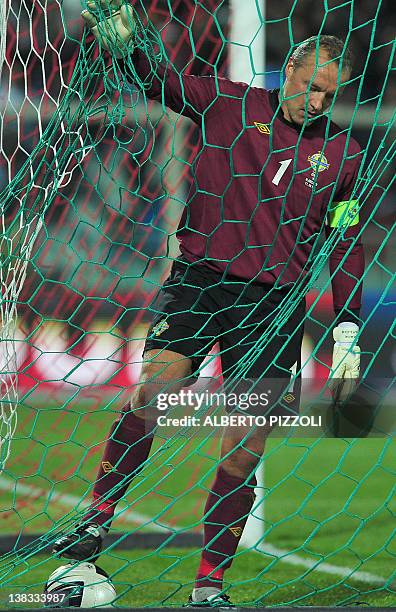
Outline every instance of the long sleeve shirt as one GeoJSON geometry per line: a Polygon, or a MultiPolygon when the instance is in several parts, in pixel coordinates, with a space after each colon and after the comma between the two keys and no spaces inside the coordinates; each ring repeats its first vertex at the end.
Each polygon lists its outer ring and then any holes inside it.
{"type": "Polygon", "coordinates": [[[328,235],[333,227],[340,227],[347,221],[329,258],[330,272],[334,273],[353,242],[353,247],[332,281],[334,307],[337,313],[349,302],[348,309],[358,313],[361,302],[361,284],[355,289],[364,272],[364,256],[361,241],[357,237],[361,229],[355,203],[351,199],[361,160],[361,151],[356,141],[334,123],[322,117],[302,128],[287,121],[280,108],[277,93],[220,78],[182,75],[170,67],[159,66],[154,73],[143,51],[135,50],[132,59],[141,88],[144,84],[146,95],[194,121],[201,129],[201,146],[193,166],[193,179],[178,233],[182,255],[189,262],[202,262],[213,270],[243,279],[279,286],[287,285],[309,275],[312,262],[310,257],[314,244],[324,227],[328,235]]]}

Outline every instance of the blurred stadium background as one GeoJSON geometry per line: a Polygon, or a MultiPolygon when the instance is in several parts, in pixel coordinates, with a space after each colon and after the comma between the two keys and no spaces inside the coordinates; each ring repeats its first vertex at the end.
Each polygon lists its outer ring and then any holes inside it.
{"type": "MultiPolygon", "coordinates": [[[[120,371],[116,361],[106,361],[106,356],[113,354],[119,340],[115,335],[95,335],[95,331],[103,332],[109,317],[128,338],[142,338],[150,315],[145,308],[169,269],[168,249],[175,256],[177,249],[174,233],[191,177],[190,163],[196,152],[197,130],[188,120],[178,119],[177,128],[156,103],[149,104],[151,121],[148,126],[145,106],[142,99],[135,103],[139,124],[128,147],[115,153],[117,145],[111,132],[103,134],[93,118],[90,123],[93,139],[96,131],[99,144],[84,165],[84,175],[79,171],[53,203],[45,218],[45,228],[38,241],[19,302],[20,339],[29,338],[41,323],[32,343],[41,351],[40,358],[25,342],[19,345],[19,364],[29,359],[33,366],[23,369],[21,384],[33,387],[36,381],[62,379],[76,362],[67,348],[78,339],[81,327],[92,332],[87,346],[74,345],[76,356],[96,359],[73,370],[72,380],[80,384],[97,383],[109,380],[110,373],[120,371]],[[64,353],[63,357],[45,354],[50,344],[53,352],[64,353]]],[[[296,2],[269,2],[265,7],[265,75],[261,80],[268,88],[279,87],[282,65],[290,46],[319,31],[346,37],[348,33],[355,58],[355,73],[358,82],[347,87],[334,112],[334,119],[346,127],[355,110],[352,133],[359,142],[373,153],[377,151],[385,131],[378,124],[389,121],[394,111],[396,84],[390,77],[383,95],[382,90],[393,52],[392,1],[364,3],[353,11],[352,28],[348,29],[352,3],[330,2],[326,11],[323,3],[300,0],[296,2]],[[379,99],[381,111],[374,131],[373,118],[379,99]],[[361,88],[360,103],[356,106],[358,83],[361,88]]],[[[62,5],[69,35],[65,40],[59,3],[13,2],[8,20],[7,59],[3,68],[1,99],[3,134],[0,174],[2,184],[7,185],[8,171],[14,177],[38,142],[39,130],[45,128],[54,111],[54,105],[74,67],[82,32],[79,1],[73,0],[62,5]],[[34,46],[28,29],[32,22],[34,46]]],[[[150,18],[161,31],[170,59],[178,69],[193,73],[211,73],[215,63],[224,76],[230,72],[230,45],[224,42],[230,35],[230,6],[228,2],[209,1],[200,3],[172,1],[172,20],[166,2],[156,1],[148,3],[150,18]]],[[[385,240],[394,221],[396,188],[393,184],[365,232],[364,240],[367,263],[371,262],[380,247],[382,251],[366,276],[363,314],[365,318],[378,305],[365,336],[366,364],[395,315],[393,306],[379,303],[384,289],[389,284],[395,258],[395,240],[385,240]]],[[[396,368],[396,354],[389,341],[382,347],[380,363],[372,363],[371,374],[392,378],[396,368]]],[[[126,353],[121,360],[127,364],[126,380],[134,381],[142,343],[133,342],[123,346],[126,353]]],[[[363,213],[365,219],[371,215],[371,202],[377,201],[395,169],[390,163],[387,171],[372,193],[363,213]]],[[[136,117],[131,112],[117,129],[117,138],[122,141],[131,137],[136,117]]],[[[319,304],[317,315],[326,324],[333,318],[329,294],[319,304]]],[[[322,330],[308,323],[306,339],[307,352],[322,330]]],[[[318,361],[305,370],[307,376],[320,376],[325,372],[318,361]]],[[[322,354],[324,364],[329,362],[329,354],[322,354]]]]}
{"type": "MultiPolygon", "coordinates": [[[[103,113],[89,119],[91,139],[98,141],[95,152],[75,167],[71,181],[59,191],[48,212],[28,265],[26,280],[18,299],[17,360],[19,375],[19,423],[7,468],[0,480],[2,508],[1,534],[19,538],[27,534],[43,532],[76,507],[80,496],[89,489],[109,424],[139,373],[143,340],[150,317],[148,306],[170,267],[169,257],[177,256],[177,243],[174,234],[191,178],[191,162],[197,150],[198,132],[189,121],[164,112],[156,103],[145,104],[142,96],[127,90],[134,102],[114,132],[104,129],[103,113]]],[[[247,588],[239,595],[247,601],[320,605],[351,601],[370,587],[369,602],[391,605],[390,593],[375,597],[383,576],[388,577],[394,554],[388,541],[393,510],[388,498],[393,479],[391,452],[382,439],[352,444],[338,441],[320,451],[321,468],[312,449],[301,473],[292,482],[288,475],[309,446],[307,442],[274,441],[269,449],[266,518],[272,544],[301,552],[309,563],[332,556],[333,567],[363,569],[369,573],[351,581],[339,574],[324,573],[305,581],[304,564],[286,565],[283,573],[257,578],[279,553],[269,553],[260,569],[253,559],[246,561],[247,572],[257,573],[252,599],[247,588]],[[347,524],[354,527],[374,516],[378,520],[368,540],[349,546],[347,524]],[[354,498],[357,507],[333,520],[364,476],[366,484],[354,498]],[[313,490],[312,514],[293,516],[295,507],[313,490]],[[330,527],[309,545],[305,544],[314,523],[322,519],[330,527]],[[347,454],[351,464],[338,472],[337,464],[347,454]],[[287,595],[282,586],[294,578],[297,584],[287,595]],[[319,487],[327,478],[327,467],[333,475],[328,489],[319,487]]],[[[265,74],[260,82],[268,88],[278,87],[282,78],[282,65],[291,46],[320,31],[350,38],[358,82],[348,86],[332,118],[346,127],[353,116],[353,136],[374,155],[393,115],[396,86],[390,67],[394,57],[394,10],[393,1],[355,3],[336,1],[287,0],[264,3],[265,74]],[[358,106],[356,100],[358,84],[361,88],[358,106]],[[383,92],[385,75],[390,77],[383,92]],[[378,103],[380,113],[373,122],[378,103]]],[[[12,0],[7,11],[7,35],[0,94],[1,127],[0,178],[2,188],[22,168],[49,122],[74,69],[82,33],[80,1],[38,3],[27,0],[12,0]]],[[[117,530],[182,532],[198,532],[207,473],[211,479],[217,456],[217,438],[196,449],[196,441],[164,446],[157,462],[132,492],[141,496],[133,515],[120,516],[117,530]]],[[[178,70],[207,75],[215,64],[224,77],[230,74],[231,5],[227,1],[155,0],[141,3],[160,32],[170,58],[178,70]]],[[[373,262],[365,279],[363,319],[375,310],[364,336],[363,366],[371,361],[370,375],[393,380],[396,369],[396,350],[388,331],[395,319],[395,288],[389,290],[396,257],[395,241],[388,238],[395,218],[396,185],[392,184],[363,234],[367,263],[373,262]]],[[[133,569],[137,585],[156,583],[157,595],[125,597],[121,604],[154,605],[185,584],[183,572],[158,583],[158,573],[181,555],[177,550],[137,563],[138,554],[108,552],[106,562],[133,569]]],[[[330,293],[324,294],[307,326],[304,348],[306,357],[333,316],[330,293]]],[[[309,379],[325,377],[332,347],[326,345],[316,360],[308,361],[304,374],[309,379]]],[[[389,164],[362,212],[364,219],[371,217],[372,208],[394,176],[394,166],[389,164]]],[[[50,561],[41,572],[34,568],[26,586],[38,585],[54,562],[50,561]]],[[[3,215],[6,227],[18,213],[17,202],[3,215]]],[[[220,371],[216,359],[208,364],[207,375],[220,371]]],[[[312,304],[324,283],[319,278],[317,290],[308,295],[312,304]]],[[[6,349],[0,345],[0,363],[6,364],[6,349]]],[[[187,570],[193,577],[196,553],[187,570]]]]}

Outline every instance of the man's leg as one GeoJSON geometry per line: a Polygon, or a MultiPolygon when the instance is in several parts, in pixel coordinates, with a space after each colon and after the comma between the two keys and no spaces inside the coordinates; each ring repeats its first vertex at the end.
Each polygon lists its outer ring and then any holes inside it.
{"type": "Polygon", "coordinates": [[[242,427],[230,427],[226,429],[223,436],[221,454],[221,461],[218,467],[216,476],[207,500],[204,513],[204,545],[193,594],[193,601],[200,602],[216,594],[222,587],[223,575],[225,570],[230,567],[255,498],[254,491],[256,484],[255,472],[259,461],[264,451],[265,441],[270,431],[269,426],[257,431],[242,427]]]}
{"type": "Polygon", "coordinates": [[[61,538],[55,542],[54,553],[61,554],[64,550],[64,556],[78,559],[90,557],[99,553],[103,537],[110,527],[117,504],[125,494],[134,477],[141,469],[148,457],[154,437],[155,421],[149,408],[158,393],[164,388],[169,392],[178,392],[186,383],[191,372],[191,359],[170,350],[149,350],[145,352],[140,380],[131,398],[131,402],[124,407],[112,426],[101,461],[93,492],[93,503],[83,518],[82,523],[77,532],[61,538]],[[87,524],[89,531],[84,535],[83,531],[87,529],[87,524]]]}
{"type": "MultiPolygon", "coordinates": [[[[271,391],[271,406],[262,410],[264,414],[271,413],[289,385],[293,365],[300,360],[302,333],[301,321],[305,315],[304,302],[300,304],[278,333],[271,335],[271,341],[239,378],[234,364],[241,364],[247,354],[251,359],[251,351],[261,339],[285,295],[283,291],[268,291],[265,287],[249,286],[241,282],[239,289],[237,284],[223,288],[230,307],[221,312],[221,326],[228,332],[220,337],[222,367],[226,388],[228,379],[234,379],[238,384],[238,395],[271,391]]],[[[222,588],[223,571],[231,566],[241,536],[254,501],[254,489],[256,485],[255,470],[264,450],[265,441],[271,430],[269,425],[255,430],[239,427],[230,427],[225,432],[222,444],[222,458],[205,507],[204,528],[204,546],[193,595],[193,602],[202,602],[222,588]]],[[[296,391],[292,400],[296,406],[299,399],[296,391]]],[[[256,410],[252,407],[247,414],[255,414],[256,410]]],[[[291,405],[286,403],[287,414],[291,405]]]]}

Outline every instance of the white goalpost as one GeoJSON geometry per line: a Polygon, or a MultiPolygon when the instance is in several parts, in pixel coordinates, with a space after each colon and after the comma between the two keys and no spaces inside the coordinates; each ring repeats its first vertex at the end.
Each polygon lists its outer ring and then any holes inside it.
{"type": "MultiPolygon", "coordinates": [[[[230,7],[230,41],[229,46],[230,68],[230,78],[235,81],[246,82],[253,86],[263,87],[265,83],[265,0],[231,0],[230,7]]],[[[254,550],[261,542],[264,531],[264,466],[261,464],[256,473],[257,482],[256,497],[253,509],[249,517],[240,542],[241,546],[254,550]]]]}
{"type": "Polygon", "coordinates": [[[265,0],[231,0],[230,5],[230,39],[229,43],[230,73],[230,78],[235,81],[239,81],[246,82],[253,86],[261,87],[265,85],[265,0]]]}

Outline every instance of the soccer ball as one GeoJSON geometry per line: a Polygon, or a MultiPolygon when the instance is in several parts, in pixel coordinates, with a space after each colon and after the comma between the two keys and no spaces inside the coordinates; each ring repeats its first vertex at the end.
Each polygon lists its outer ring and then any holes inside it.
{"type": "Polygon", "coordinates": [[[86,562],[81,563],[64,565],[58,568],[50,575],[44,588],[45,602],[45,607],[80,607],[84,608],[99,607],[110,607],[116,597],[116,591],[107,573],[96,565],[86,562]]]}

